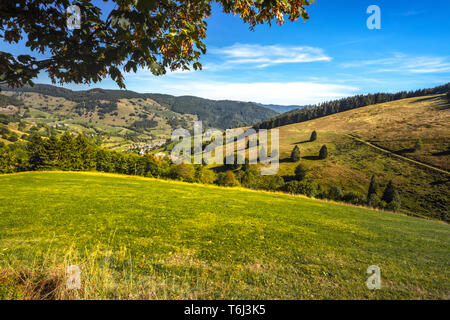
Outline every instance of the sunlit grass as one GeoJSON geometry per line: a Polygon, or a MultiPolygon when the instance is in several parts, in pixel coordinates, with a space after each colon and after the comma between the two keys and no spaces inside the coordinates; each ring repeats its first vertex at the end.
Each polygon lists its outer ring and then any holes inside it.
{"type": "Polygon", "coordinates": [[[449,298],[449,226],[445,224],[384,212],[280,194],[254,191],[100,173],[35,172],[0,176],[0,297],[4,299],[16,298],[125,299],[213,299],[280,299],[343,298],[347,299],[384,298],[449,298]],[[377,264],[382,271],[382,290],[369,291],[365,286],[367,266],[377,264]],[[65,270],[73,263],[81,268],[82,289],[69,291],[65,286],[65,270]]]}

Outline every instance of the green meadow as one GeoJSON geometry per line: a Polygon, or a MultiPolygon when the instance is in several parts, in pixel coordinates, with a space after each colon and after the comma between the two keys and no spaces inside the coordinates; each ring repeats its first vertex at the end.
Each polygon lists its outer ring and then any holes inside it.
{"type": "Polygon", "coordinates": [[[450,229],[448,224],[391,213],[285,194],[256,191],[240,188],[229,188],[109,174],[62,172],[32,172],[0,175],[0,299],[450,299],[450,229]],[[70,264],[81,268],[81,289],[67,290],[65,271],[70,264]],[[375,264],[381,268],[381,290],[370,290],[366,287],[367,267],[375,264]]]}

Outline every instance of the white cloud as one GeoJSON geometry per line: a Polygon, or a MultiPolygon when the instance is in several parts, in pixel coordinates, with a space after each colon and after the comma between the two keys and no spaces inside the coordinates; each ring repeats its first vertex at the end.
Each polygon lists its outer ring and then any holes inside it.
{"type": "Polygon", "coordinates": [[[450,71],[450,61],[448,61],[448,57],[416,56],[409,56],[401,53],[397,53],[391,57],[380,59],[355,61],[341,64],[342,67],[347,68],[373,67],[375,72],[389,72],[412,73],[437,73],[450,71]]]}
{"type": "Polygon", "coordinates": [[[177,95],[193,95],[216,100],[220,100],[224,99],[228,100],[249,101],[270,104],[293,105],[300,105],[311,104],[334,99],[348,96],[354,94],[358,88],[345,85],[305,82],[263,82],[241,83],[215,82],[191,82],[179,84],[167,84],[163,91],[177,95]]]}
{"type": "Polygon", "coordinates": [[[327,56],[320,48],[305,46],[293,46],[271,45],[243,44],[237,43],[231,46],[220,48],[214,48],[209,51],[211,53],[225,58],[225,64],[234,64],[254,66],[261,68],[272,65],[288,63],[302,63],[322,61],[330,61],[331,57],[327,56]]]}

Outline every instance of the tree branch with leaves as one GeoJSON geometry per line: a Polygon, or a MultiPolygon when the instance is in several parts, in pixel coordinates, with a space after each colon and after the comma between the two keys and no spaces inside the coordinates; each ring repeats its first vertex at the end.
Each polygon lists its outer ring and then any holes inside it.
{"type": "Polygon", "coordinates": [[[140,0],[113,0],[114,8],[108,12],[104,12],[90,0],[71,1],[67,0],[1,0],[0,5],[0,37],[4,42],[16,44],[23,40],[27,49],[46,57],[40,61],[34,56],[26,54],[16,56],[7,52],[0,52],[0,82],[13,87],[33,85],[32,80],[38,76],[40,72],[46,72],[54,83],[95,83],[109,76],[122,88],[125,88],[123,72],[135,72],[140,68],[149,69],[155,75],[165,74],[167,70],[178,70],[201,69],[200,56],[206,53],[206,47],[203,41],[206,37],[207,25],[206,19],[210,16],[212,2],[218,3],[225,13],[236,14],[253,30],[258,24],[284,23],[286,16],[291,22],[301,18],[305,20],[309,18],[305,8],[311,4],[312,0],[159,0],[152,1],[140,0]],[[72,5],[80,7],[81,23],[80,29],[70,30],[67,24],[68,15],[67,8],[72,5]]]}

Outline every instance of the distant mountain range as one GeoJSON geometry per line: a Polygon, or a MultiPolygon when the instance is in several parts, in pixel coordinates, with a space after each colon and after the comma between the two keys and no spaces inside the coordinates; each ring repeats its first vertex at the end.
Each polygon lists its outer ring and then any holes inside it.
{"type": "Polygon", "coordinates": [[[173,129],[181,127],[191,130],[194,120],[201,120],[204,128],[214,128],[223,129],[247,126],[251,126],[279,115],[279,112],[255,103],[225,100],[212,100],[191,96],[175,96],[163,94],[147,93],[139,93],[127,90],[115,90],[95,89],[79,91],[75,91],[56,86],[41,84],[37,84],[33,87],[11,88],[0,85],[0,107],[12,105],[17,108],[3,108],[0,112],[3,116],[15,114],[24,123],[21,127],[29,129],[33,126],[42,134],[47,135],[50,130],[57,131],[69,130],[73,132],[82,132],[101,137],[111,147],[123,146],[133,143],[145,143],[157,139],[169,139],[173,129]]]}
{"type": "Polygon", "coordinates": [[[203,121],[204,126],[224,129],[250,125],[270,118],[279,114],[270,108],[251,102],[245,102],[226,100],[213,100],[205,99],[193,96],[181,96],[177,97],[172,95],[149,93],[139,93],[127,90],[118,90],[94,89],[79,91],[75,91],[55,86],[42,84],[38,84],[32,87],[28,86],[12,89],[4,86],[0,86],[1,91],[28,92],[33,92],[45,95],[64,98],[78,103],[78,107],[81,109],[85,106],[92,109],[97,106],[100,112],[106,107],[107,111],[114,109],[114,105],[121,99],[151,99],[157,103],[168,108],[176,113],[197,115],[199,120],[203,121]],[[111,104],[113,105],[106,105],[106,101],[111,104]],[[99,105],[99,101],[105,102],[99,105]]]}
{"type": "Polygon", "coordinates": [[[282,113],[288,112],[297,109],[301,109],[305,107],[306,106],[298,105],[292,105],[284,106],[286,105],[267,104],[257,104],[262,107],[263,107],[282,113]]]}

